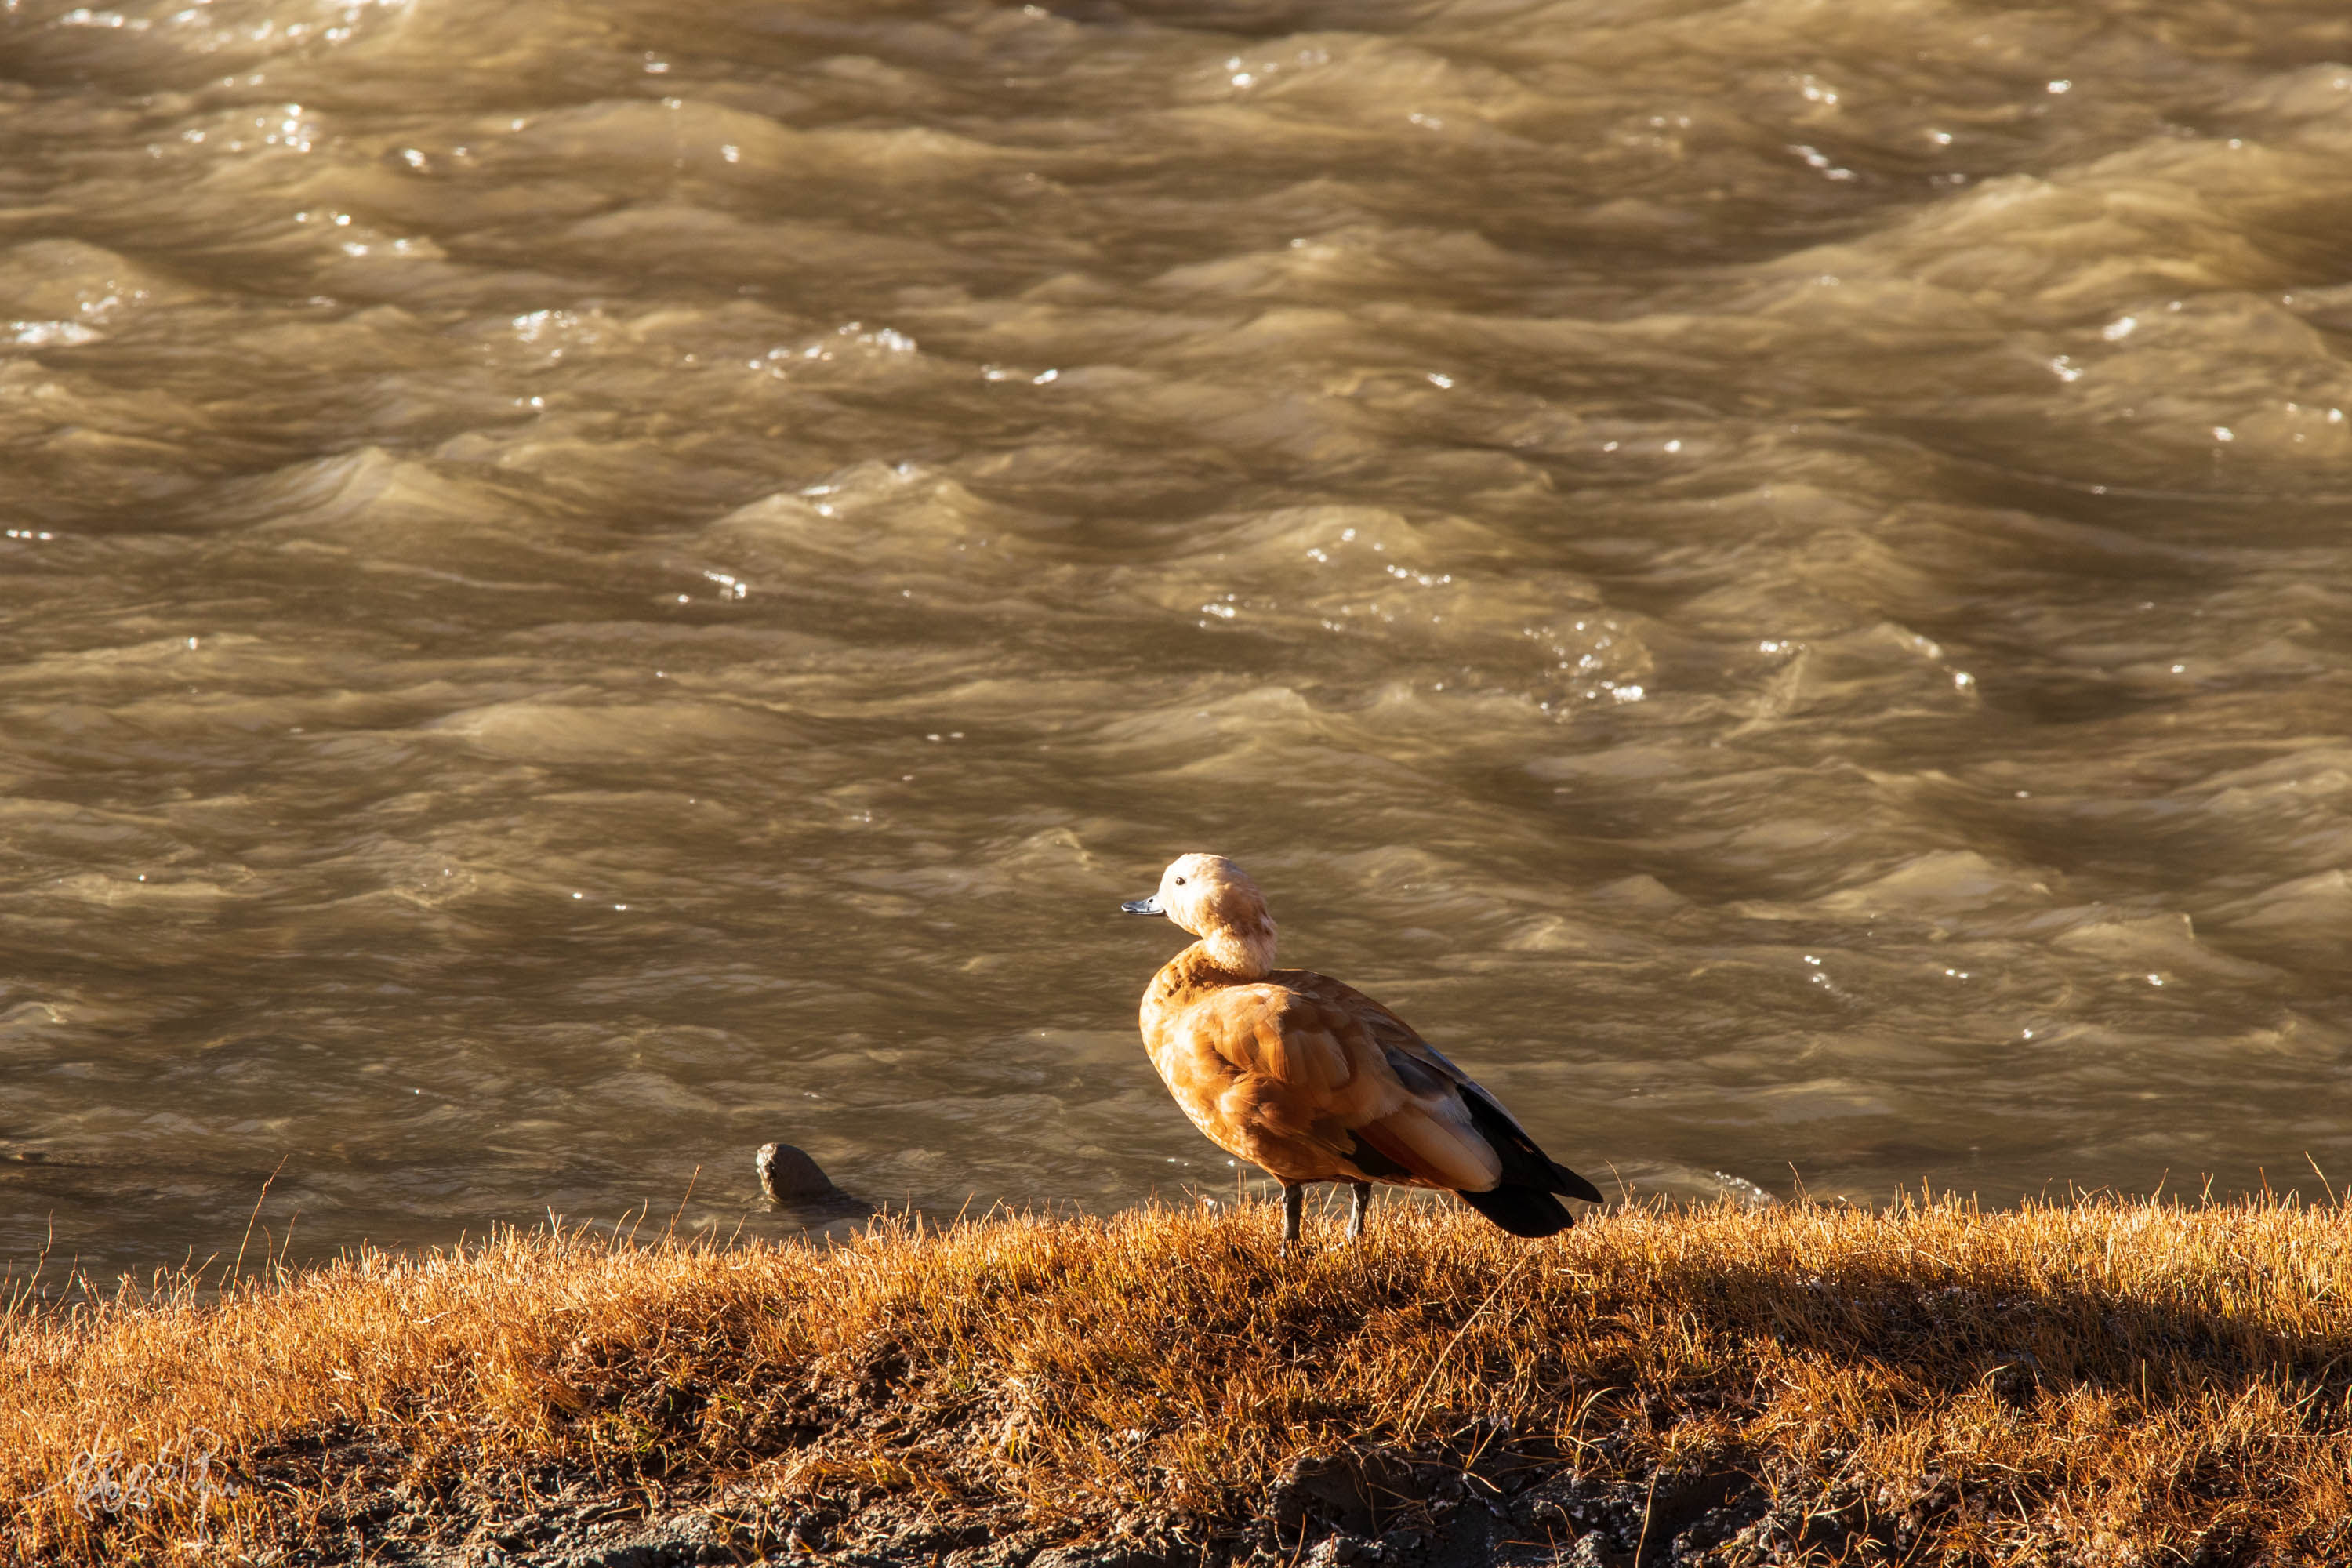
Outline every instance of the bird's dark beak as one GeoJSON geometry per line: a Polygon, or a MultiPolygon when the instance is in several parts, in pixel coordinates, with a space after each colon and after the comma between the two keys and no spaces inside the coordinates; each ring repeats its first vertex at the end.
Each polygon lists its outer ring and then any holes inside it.
{"type": "Polygon", "coordinates": [[[1156,894],[1143,899],[1123,902],[1121,906],[1122,911],[1129,914],[1151,916],[1165,916],[1166,912],[1156,894]]]}

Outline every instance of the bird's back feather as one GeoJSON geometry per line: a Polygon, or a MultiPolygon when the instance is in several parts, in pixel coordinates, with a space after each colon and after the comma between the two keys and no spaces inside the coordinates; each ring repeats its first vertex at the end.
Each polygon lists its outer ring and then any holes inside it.
{"type": "Polygon", "coordinates": [[[1550,1161],[1494,1098],[1388,1008],[1342,983],[1312,972],[1277,969],[1246,980],[1229,974],[1202,943],[1171,960],[1146,994],[1141,1022],[1151,1058],[1180,1104],[1211,1141],[1287,1182],[1369,1180],[1456,1191],[1514,1234],[1548,1235],[1570,1222],[1549,1193],[1600,1201],[1591,1184],[1550,1161]]]}

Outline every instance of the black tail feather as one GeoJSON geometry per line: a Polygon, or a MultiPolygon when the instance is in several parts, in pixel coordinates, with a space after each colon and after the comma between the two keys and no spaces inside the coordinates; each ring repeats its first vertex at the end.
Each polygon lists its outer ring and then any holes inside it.
{"type": "Polygon", "coordinates": [[[1591,1182],[1549,1158],[1510,1116],[1473,1085],[1462,1084],[1459,1090],[1475,1126],[1501,1158],[1503,1184],[1517,1184],[1597,1204],[1605,1200],[1591,1182]]]}
{"type": "Polygon", "coordinates": [[[1551,1168],[1559,1184],[1549,1189],[1564,1195],[1595,1203],[1605,1202],[1602,1194],[1593,1184],[1564,1166],[1552,1162],[1551,1168]]]}
{"type": "Polygon", "coordinates": [[[1517,1237],[1532,1238],[1552,1236],[1573,1226],[1574,1218],[1550,1194],[1533,1186],[1505,1184],[1485,1192],[1461,1191],[1456,1194],[1463,1202],[1507,1232],[1517,1237]]]}

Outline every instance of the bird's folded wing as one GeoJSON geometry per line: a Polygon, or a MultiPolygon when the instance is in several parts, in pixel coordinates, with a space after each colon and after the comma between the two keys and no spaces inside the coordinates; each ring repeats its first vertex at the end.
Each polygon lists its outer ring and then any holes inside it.
{"type": "Polygon", "coordinates": [[[1343,1096],[1355,1085],[1362,1063],[1348,1047],[1346,1018],[1286,988],[1271,985],[1240,985],[1224,988],[1185,1010],[1181,1029],[1194,1049],[1212,1053],[1239,1073],[1266,1079],[1307,1101],[1324,1102],[1343,1096]]]}
{"type": "Polygon", "coordinates": [[[1232,987],[1185,1021],[1214,1040],[1217,1051],[1239,1072],[1257,1080],[1256,1116],[1334,1150],[1370,1174],[1414,1178],[1437,1187],[1486,1189],[1501,1174],[1496,1152],[1475,1124],[1451,1076],[1439,1066],[1394,1047],[1397,1039],[1419,1043],[1409,1028],[1376,1003],[1326,977],[1299,975],[1310,984],[1232,987]]]}
{"type": "Polygon", "coordinates": [[[1380,1050],[1387,1066],[1415,1098],[1431,1099],[1447,1096],[1457,1085],[1477,1089],[1476,1082],[1391,1010],[1368,996],[1329,977],[1307,972],[1277,972],[1275,978],[1290,982],[1292,988],[1315,999],[1324,1009],[1347,1016],[1380,1050]]]}
{"type": "Polygon", "coordinates": [[[1328,1011],[1346,1015],[1380,1053],[1388,1072],[1410,1098],[1398,1114],[1409,1118],[1393,1128],[1365,1128],[1358,1136],[1421,1174],[1444,1169],[1457,1175],[1474,1165],[1480,1174],[1475,1181],[1447,1181],[1446,1184],[1479,1189],[1510,1179],[1578,1196],[1587,1196],[1590,1184],[1547,1158],[1520,1124],[1480,1085],[1388,1008],[1328,976],[1297,971],[1278,975],[1328,1011]],[[1414,1111],[1425,1120],[1420,1123],[1409,1120],[1414,1111]]]}
{"type": "Polygon", "coordinates": [[[1395,1015],[1364,998],[1371,1012],[1363,1018],[1367,1032],[1377,1040],[1391,1070],[1418,1098],[1445,1097],[1462,1101],[1468,1121],[1489,1122],[1486,1134],[1499,1133],[1541,1157],[1527,1130],[1485,1088],[1395,1015]]]}
{"type": "Polygon", "coordinates": [[[1472,1124],[1456,1101],[1426,1102],[1409,1099],[1401,1110],[1355,1129],[1355,1138],[1430,1184],[1451,1189],[1487,1190],[1500,1180],[1501,1166],[1493,1145],[1472,1124]]]}
{"type": "Polygon", "coordinates": [[[1405,1175],[1423,1162],[1412,1154],[1412,1140],[1395,1140],[1407,1152],[1392,1160],[1361,1143],[1356,1131],[1410,1104],[1409,1094],[1388,1069],[1383,1054],[1349,1013],[1285,985],[1261,984],[1226,987],[1185,1010],[1177,1027],[1170,1083],[1181,1100],[1200,1102],[1195,1120],[1225,1146],[1256,1142],[1254,1159],[1277,1152],[1261,1141],[1271,1138],[1288,1149],[1288,1163],[1303,1173],[1311,1165],[1335,1175],[1405,1175]]]}

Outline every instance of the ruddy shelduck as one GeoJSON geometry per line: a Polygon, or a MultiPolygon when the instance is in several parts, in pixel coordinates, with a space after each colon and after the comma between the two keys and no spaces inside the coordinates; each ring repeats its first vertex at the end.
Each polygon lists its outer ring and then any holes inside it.
{"type": "Polygon", "coordinates": [[[1168,865],[1155,895],[1121,905],[1128,913],[1163,916],[1200,939],[1160,969],[1143,996],[1139,1027],[1152,1062],[1183,1111],[1212,1142],[1266,1170],[1284,1188],[1284,1242],[1298,1241],[1305,1187],[1317,1182],[1346,1182],[1353,1191],[1349,1237],[1364,1234],[1372,1182],[1450,1191],[1505,1230],[1529,1238],[1555,1234],[1574,1223],[1559,1195],[1599,1203],[1602,1196],[1589,1182],[1549,1159],[1499,1102],[1388,1008],[1334,979],[1302,970],[1273,968],[1276,931],[1258,888],[1240,868],[1221,856],[1194,852],[1168,865]]]}

